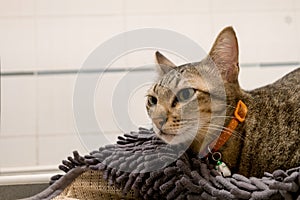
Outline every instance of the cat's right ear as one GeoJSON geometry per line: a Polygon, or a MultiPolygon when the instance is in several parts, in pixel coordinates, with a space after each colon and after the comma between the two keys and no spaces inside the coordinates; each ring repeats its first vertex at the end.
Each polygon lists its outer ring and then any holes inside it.
{"type": "Polygon", "coordinates": [[[238,44],[235,32],[233,28],[231,27],[225,27],[218,36],[209,54],[209,56],[218,68],[220,71],[224,80],[228,82],[236,82],[238,77],[239,70],[238,57],[239,52],[238,51],[238,44]]]}
{"type": "Polygon", "coordinates": [[[161,76],[167,73],[173,69],[177,67],[177,66],[163,55],[158,51],[156,51],[155,56],[156,56],[156,60],[158,65],[158,72],[160,76],[161,76]]]}

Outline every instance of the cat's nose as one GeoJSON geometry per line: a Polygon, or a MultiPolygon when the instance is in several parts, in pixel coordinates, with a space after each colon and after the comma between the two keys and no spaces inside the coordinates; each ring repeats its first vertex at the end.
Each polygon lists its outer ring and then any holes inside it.
{"type": "Polygon", "coordinates": [[[158,129],[161,129],[166,122],[167,121],[166,117],[155,117],[157,118],[153,118],[153,122],[158,129]]]}

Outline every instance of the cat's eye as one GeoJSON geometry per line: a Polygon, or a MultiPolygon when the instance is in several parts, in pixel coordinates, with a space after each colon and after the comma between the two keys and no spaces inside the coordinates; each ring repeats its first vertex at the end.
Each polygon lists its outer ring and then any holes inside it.
{"type": "Polygon", "coordinates": [[[157,98],[153,96],[148,96],[148,102],[147,102],[149,106],[153,106],[157,104],[157,98]]]}
{"type": "Polygon", "coordinates": [[[186,101],[193,97],[193,96],[195,93],[195,89],[191,88],[187,88],[180,90],[177,94],[177,99],[179,102],[186,101]]]}

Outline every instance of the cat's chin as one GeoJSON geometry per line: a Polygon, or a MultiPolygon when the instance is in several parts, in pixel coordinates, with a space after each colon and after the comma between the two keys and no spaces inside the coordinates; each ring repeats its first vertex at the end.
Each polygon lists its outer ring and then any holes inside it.
{"type": "Polygon", "coordinates": [[[183,133],[173,134],[165,133],[159,130],[155,131],[155,132],[157,136],[168,144],[174,145],[184,143],[190,142],[193,140],[191,140],[185,136],[184,135],[183,133]]]}
{"type": "Polygon", "coordinates": [[[164,141],[169,144],[178,144],[180,143],[176,137],[178,135],[172,134],[167,134],[163,132],[159,131],[160,132],[156,132],[156,133],[158,136],[160,138],[164,141]]]}

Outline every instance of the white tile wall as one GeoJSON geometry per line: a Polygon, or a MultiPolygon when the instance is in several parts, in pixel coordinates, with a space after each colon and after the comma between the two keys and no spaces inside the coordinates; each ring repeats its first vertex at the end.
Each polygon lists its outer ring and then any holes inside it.
{"type": "MultiPolygon", "coordinates": [[[[299,24],[300,20],[300,12],[299,12],[297,11],[295,15],[295,19],[294,22],[296,25],[296,32],[299,36],[300,30],[300,22],[299,24]]],[[[300,46],[300,39],[299,39],[295,41],[294,45],[298,47],[300,46]]],[[[300,60],[300,48],[297,48],[297,52],[298,56],[297,58],[299,58],[296,60],[300,60]]],[[[300,3],[298,4],[300,5],[300,3]]],[[[300,6],[298,7],[300,8],[300,6]]],[[[298,10],[300,11],[300,9],[298,10]]]]}
{"type": "Polygon", "coordinates": [[[200,45],[203,49],[208,51],[211,45],[211,41],[212,41],[214,37],[212,33],[211,17],[209,13],[205,13],[203,14],[196,14],[178,15],[174,14],[156,15],[155,16],[151,15],[144,15],[140,16],[136,15],[130,15],[126,17],[127,29],[131,30],[132,29],[143,28],[148,27],[155,28],[168,29],[182,34],[193,40],[200,45]]]}
{"type": "Polygon", "coordinates": [[[139,72],[117,73],[110,73],[106,74],[99,80],[95,96],[95,112],[99,126],[102,132],[106,133],[107,132],[117,133],[128,132],[132,130],[135,130],[142,125],[149,124],[149,119],[146,112],[145,105],[145,96],[148,89],[152,84],[156,74],[154,72],[139,72]]]}
{"type": "Polygon", "coordinates": [[[127,62],[129,67],[136,69],[142,69],[144,68],[156,70],[156,63],[155,52],[158,51],[160,52],[177,65],[180,65],[185,63],[189,61],[185,58],[184,58],[174,53],[176,52],[171,52],[160,49],[154,48],[150,48],[152,49],[141,49],[133,51],[126,55],[127,62]]]}
{"type": "Polygon", "coordinates": [[[129,15],[134,14],[140,14],[138,15],[149,14],[154,15],[159,14],[163,14],[167,15],[171,13],[183,14],[198,13],[202,13],[211,11],[211,2],[208,0],[203,0],[199,1],[195,0],[188,0],[184,1],[176,0],[168,0],[162,1],[156,0],[150,1],[128,0],[126,0],[125,3],[125,10],[124,8],[125,13],[129,15]]]}
{"type": "Polygon", "coordinates": [[[237,13],[214,14],[214,28],[215,32],[219,32],[225,25],[233,25],[237,32],[237,36],[239,40],[240,52],[240,63],[255,62],[274,62],[293,61],[299,59],[297,54],[299,46],[295,45],[299,40],[297,36],[298,34],[296,28],[298,23],[293,13],[281,12],[264,12],[262,13],[240,13],[237,18],[237,13]],[[291,22],[287,22],[287,18],[290,18],[291,22]]]}
{"type": "Polygon", "coordinates": [[[64,1],[58,0],[38,0],[36,1],[37,13],[39,15],[51,15],[57,17],[55,16],[68,15],[112,15],[121,14],[123,11],[123,0],[106,1],[104,0],[62,0],[64,1]]]}
{"type": "Polygon", "coordinates": [[[30,16],[34,15],[35,11],[35,0],[12,0],[8,1],[4,0],[1,0],[0,3],[0,16],[4,16],[5,17],[9,16],[16,17],[30,16]]]}
{"type": "Polygon", "coordinates": [[[0,168],[28,166],[33,166],[37,164],[37,142],[35,136],[28,136],[8,137],[4,137],[0,136],[0,150],[1,148],[0,155],[1,157],[0,168]]]}
{"type": "Polygon", "coordinates": [[[164,13],[169,11],[170,10],[171,0],[160,1],[158,0],[148,1],[130,0],[126,0],[124,6],[124,12],[127,14],[138,14],[142,15],[148,13],[150,13],[154,15],[160,13],[164,13]]]}
{"type": "Polygon", "coordinates": [[[207,13],[211,12],[212,8],[212,1],[208,0],[200,0],[202,1],[196,0],[188,0],[184,1],[178,0],[171,0],[169,6],[172,12],[176,14],[177,13],[188,14],[195,13],[193,14],[202,13],[207,13]]]}
{"type": "Polygon", "coordinates": [[[269,0],[253,1],[249,1],[229,0],[224,1],[220,0],[212,0],[212,8],[214,12],[238,12],[239,14],[243,12],[255,12],[276,11],[293,11],[294,9],[294,5],[297,0],[269,0]]]}
{"type": "Polygon", "coordinates": [[[174,16],[171,16],[171,21],[169,25],[170,29],[178,32],[190,38],[200,45],[202,48],[208,52],[210,48],[212,45],[211,41],[214,39],[213,28],[212,22],[211,13],[207,13],[201,14],[195,13],[197,14],[191,14],[183,16],[179,16],[175,14],[174,16]]]}
{"type": "Polygon", "coordinates": [[[72,151],[77,150],[82,154],[84,155],[84,154],[88,153],[84,148],[79,139],[78,135],[74,133],[73,134],[65,135],[64,135],[42,136],[38,138],[38,151],[39,149],[38,158],[38,165],[56,165],[60,164],[62,160],[67,158],[68,156],[72,156],[72,151]]]}
{"type": "MultiPolygon", "coordinates": [[[[300,3],[296,0],[259,0],[248,2],[236,0],[189,0],[185,1],[173,0],[158,1],[136,0],[117,0],[113,1],[95,0],[28,0],[24,1],[14,0],[6,1],[0,0],[0,42],[1,72],[23,71],[66,70],[75,70],[80,68],[91,53],[103,42],[124,31],[147,27],[169,29],[185,35],[197,42],[205,51],[209,50],[217,34],[224,26],[231,25],[235,27],[240,45],[240,63],[279,62],[300,61],[300,3]]],[[[75,149],[86,152],[84,141],[77,136],[73,113],[73,92],[76,75],[59,75],[11,76],[1,77],[1,111],[0,156],[4,157],[8,151],[14,156],[7,157],[5,163],[0,163],[0,167],[9,167],[57,164],[75,149]],[[24,157],[18,157],[21,150],[24,157]]],[[[148,75],[148,73],[127,73],[106,73],[96,89],[94,110],[98,123],[106,134],[107,140],[97,140],[98,136],[93,128],[87,127],[85,131],[79,133],[88,137],[91,142],[89,149],[115,142],[117,136],[120,132],[134,129],[149,122],[144,106],[144,93],[149,85],[140,85],[135,87],[136,81],[148,75]],[[125,110],[128,114],[130,123],[119,122],[113,111],[112,97],[120,87],[122,88],[117,100],[118,105],[125,105],[125,110]],[[127,77],[131,79],[122,87],[116,86],[127,77]],[[124,98],[129,93],[130,97],[124,98]]],[[[242,87],[246,89],[252,89],[274,81],[297,66],[264,68],[254,67],[242,67],[240,77],[242,87]]],[[[154,49],[142,51],[136,51],[116,60],[110,68],[126,68],[154,64],[154,49]]],[[[176,63],[180,64],[184,61],[177,56],[166,53],[176,63]]]]}
{"type": "Polygon", "coordinates": [[[130,83],[129,83],[132,89],[130,89],[129,93],[129,97],[126,102],[127,102],[128,107],[127,108],[127,112],[130,120],[133,126],[127,131],[133,130],[135,130],[139,127],[144,126],[144,127],[150,124],[151,124],[151,122],[147,114],[145,104],[146,106],[146,96],[147,92],[153,83],[157,76],[156,71],[152,71],[154,72],[141,72],[129,74],[130,83]]]}
{"type": "Polygon", "coordinates": [[[35,69],[35,59],[36,55],[35,46],[35,41],[34,22],[33,18],[21,17],[0,17],[0,47],[1,63],[2,71],[18,71],[31,70],[35,69]]]}
{"type": "MultiPolygon", "coordinates": [[[[105,74],[100,78],[96,88],[94,104],[95,106],[95,115],[96,115],[99,127],[103,132],[121,132],[121,130],[114,118],[114,112],[112,102],[113,96],[116,92],[116,88],[121,79],[127,74],[125,73],[107,73],[109,74],[105,74]]],[[[120,104],[124,104],[126,103],[126,99],[120,99],[120,104]]],[[[124,91],[120,91],[126,93],[129,92],[126,90],[124,91]]]]}
{"type": "Polygon", "coordinates": [[[102,147],[108,144],[112,144],[116,143],[118,135],[119,136],[120,136],[120,132],[99,132],[97,133],[84,133],[79,135],[79,138],[80,142],[84,149],[84,152],[91,152],[91,151],[99,149],[99,147],[102,147]]]}
{"type": "Polygon", "coordinates": [[[47,135],[54,135],[74,133],[76,129],[75,126],[73,116],[73,93],[76,76],[74,75],[58,75],[54,76],[52,75],[48,76],[47,75],[43,76],[39,76],[37,82],[37,111],[37,122],[38,132],[40,136],[47,135]]]}
{"type": "Polygon", "coordinates": [[[296,11],[298,12],[300,9],[300,2],[298,0],[294,0],[293,3],[293,5],[296,11]]]}
{"type": "Polygon", "coordinates": [[[123,28],[122,24],[123,20],[121,16],[103,16],[99,17],[89,17],[45,18],[38,18],[37,23],[37,64],[39,69],[79,69],[87,58],[90,53],[103,42],[117,33],[122,32],[123,28]]]}
{"type": "Polygon", "coordinates": [[[286,66],[283,66],[279,67],[241,67],[240,72],[239,79],[241,87],[247,90],[249,90],[261,87],[272,83],[279,79],[285,75],[299,67],[300,66],[292,66],[288,67],[286,66]]]}
{"type": "Polygon", "coordinates": [[[33,136],[36,135],[37,116],[36,115],[37,111],[36,88],[36,77],[32,76],[20,76],[16,77],[1,77],[1,129],[0,136],[16,136],[29,135],[33,136]]]}

